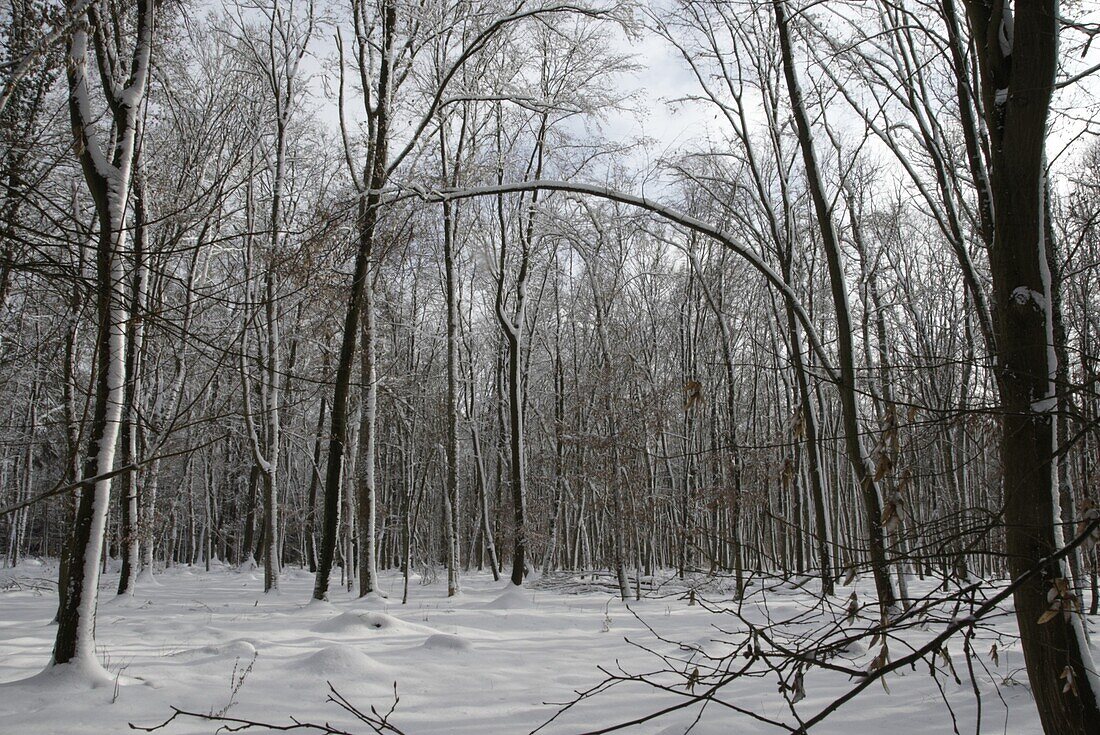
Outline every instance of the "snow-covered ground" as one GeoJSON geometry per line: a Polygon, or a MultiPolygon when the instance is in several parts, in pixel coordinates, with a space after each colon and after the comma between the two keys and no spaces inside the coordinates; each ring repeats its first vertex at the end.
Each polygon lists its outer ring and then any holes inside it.
{"type": "MultiPolygon", "coordinates": [[[[645,647],[674,658],[686,674],[705,662],[693,648],[719,657],[740,639],[735,619],[696,606],[672,584],[628,607],[601,588],[587,589],[581,584],[511,589],[486,574],[464,575],[461,595],[447,599],[444,574],[436,584],[411,586],[409,605],[400,605],[400,576],[385,574],[382,583],[390,598],[359,600],[337,588],[330,603],[308,604],[313,576],[301,570],[287,570],[279,595],[263,595],[261,572],[175,568],[141,585],[133,599],[113,599],[117,575],[104,576],[97,628],[100,660],[120,683],[92,688],[77,677],[34,677],[48,661],[54,636],[55,568],[33,561],[0,573],[0,732],[15,735],[125,733],[129,723],[151,726],[170,716],[172,707],[282,724],[298,720],[330,723],[354,733],[372,732],[326,700],[329,681],[353,705],[385,711],[392,705],[394,681],[400,698],[391,723],[408,735],[528,733],[555,715],[557,706],[606,678],[597,667],[634,673],[661,670],[666,664],[645,647]]],[[[888,676],[889,693],[876,682],[812,731],[847,735],[976,732],[977,701],[957,637],[949,645],[961,684],[943,669],[934,680],[926,663],[888,676]]],[[[974,641],[975,673],[981,697],[981,733],[1040,733],[1009,616],[1003,615],[974,641]],[[997,663],[988,654],[999,636],[997,663]]],[[[664,675],[672,692],[632,683],[616,686],[567,711],[541,733],[580,733],[626,722],[682,701],[688,687],[683,677],[664,675]]],[[[795,722],[772,674],[734,681],[720,692],[721,700],[787,723],[795,722]]],[[[806,697],[794,707],[802,718],[811,716],[857,683],[842,673],[815,669],[806,674],[806,697]]],[[[784,732],[716,703],[710,703],[692,732],[702,735],[784,732]]],[[[792,617],[812,607],[815,598],[805,591],[779,585],[765,596],[771,619],[792,617]]],[[[683,734],[701,713],[697,705],[624,730],[630,733],[683,734]]],[[[181,718],[161,733],[213,733],[216,724],[181,718]]],[[[856,645],[837,662],[865,670],[877,651],[856,645]]],[[[937,633],[935,625],[911,633],[915,640],[937,633]]],[[[837,608],[842,609],[851,589],[839,588],[837,608]]],[[[722,595],[712,589],[704,597],[717,601],[722,595]]],[[[906,652],[892,642],[891,656],[906,652]]]]}

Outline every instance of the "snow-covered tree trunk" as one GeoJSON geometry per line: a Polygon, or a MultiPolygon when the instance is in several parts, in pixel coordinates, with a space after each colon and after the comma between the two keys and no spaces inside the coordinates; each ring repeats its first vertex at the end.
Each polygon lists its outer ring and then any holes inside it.
{"type": "MultiPolygon", "coordinates": [[[[448,596],[453,596],[459,592],[459,549],[458,530],[459,520],[458,487],[458,395],[458,315],[455,255],[455,229],[454,203],[444,202],[442,206],[443,216],[444,266],[444,282],[446,317],[446,410],[447,414],[446,443],[446,459],[445,506],[448,510],[446,517],[446,558],[448,581],[448,596]]],[[[453,179],[448,172],[448,152],[446,136],[446,121],[440,124],[439,139],[442,177],[448,185],[455,185],[458,175],[457,164],[453,179]]]]}
{"type": "MultiPolygon", "coordinates": [[[[314,442],[310,467],[310,479],[307,493],[305,522],[303,531],[307,548],[307,562],[309,571],[314,574],[317,570],[317,557],[318,553],[316,536],[317,492],[321,482],[321,460],[322,446],[327,410],[327,395],[322,394],[314,436],[314,442]]],[[[322,358],[321,379],[326,379],[329,372],[329,353],[325,351],[322,358]]]]}
{"type": "MultiPolygon", "coordinates": [[[[264,527],[265,541],[263,557],[265,573],[265,592],[278,589],[281,566],[281,556],[279,514],[279,498],[277,476],[279,468],[281,447],[281,429],[280,416],[282,373],[278,304],[273,272],[269,266],[265,286],[265,302],[267,337],[266,361],[267,365],[265,414],[267,419],[266,439],[267,453],[265,464],[261,465],[264,488],[264,527]]],[[[278,243],[273,232],[272,252],[276,252],[278,243]]],[[[278,213],[278,207],[273,205],[273,220],[278,213]]],[[[276,229],[282,225],[274,224],[272,228],[276,229]]]]}
{"type": "MultiPolygon", "coordinates": [[[[113,150],[108,154],[94,135],[92,125],[97,116],[93,109],[88,78],[89,31],[94,35],[97,49],[112,42],[110,24],[96,12],[89,11],[88,23],[75,29],[68,44],[67,65],[70,116],[82,170],[96,206],[99,230],[96,248],[96,273],[97,355],[94,404],[84,476],[91,478],[112,471],[125,401],[126,325],[129,318],[122,257],[127,237],[126,216],[136,144],[137,116],[145,94],[150,68],[156,7],[154,0],[136,1],[136,30],[129,69],[111,68],[115,57],[100,58],[102,89],[114,125],[113,150]]],[[[53,652],[54,665],[78,661],[85,667],[99,668],[95,656],[95,613],[107,515],[112,481],[108,478],[90,483],[83,488],[67,553],[68,571],[53,652]]]]}
{"type": "MultiPolygon", "coordinates": [[[[74,287],[68,297],[65,331],[63,394],[65,425],[66,447],[69,458],[66,469],[67,480],[74,482],[80,477],[82,465],[81,448],[82,423],[77,401],[79,390],[77,383],[78,362],[80,358],[78,322],[81,303],[80,292],[74,287]]],[[[63,546],[58,575],[58,616],[65,605],[68,574],[69,555],[63,546]]],[[[64,517],[68,521],[74,518],[79,502],[80,490],[76,490],[71,501],[67,502],[64,517]]],[[[79,241],[76,245],[76,261],[79,272],[83,272],[86,247],[79,241]]],[[[78,211],[74,201],[73,211],[78,211]]]]}
{"type": "MultiPolygon", "coordinates": [[[[266,368],[260,380],[260,398],[266,418],[264,436],[261,437],[252,394],[251,377],[247,366],[248,344],[248,328],[247,323],[241,333],[239,360],[245,420],[249,444],[259,479],[262,484],[262,545],[261,555],[265,571],[265,592],[277,591],[279,582],[278,509],[277,481],[279,454],[279,420],[278,401],[281,372],[277,359],[278,349],[272,355],[270,342],[262,351],[266,368]]],[[[273,284],[268,277],[265,295],[269,334],[278,330],[274,304],[273,284]]]]}
{"type": "Polygon", "coordinates": [[[369,275],[365,290],[362,323],[363,344],[362,352],[361,379],[363,383],[359,438],[358,500],[357,504],[359,535],[359,596],[377,591],[378,581],[376,516],[377,512],[376,466],[378,375],[377,377],[375,294],[373,281],[369,275]]]}
{"type": "Polygon", "coordinates": [[[472,452],[475,465],[479,515],[485,547],[494,581],[498,581],[501,569],[497,554],[494,538],[492,519],[489,508],[488,477],[486,471],[480,431],[475,418],[471,424],[472,442],[472,452]]]}
{"type": "MultiPolygon", "coordinates": [[[[161,459],[156,456],[148,466],[140,510],[141,514],[140,526],[142,561],[138,582],[152,582],[154,574],[154,541],[156,534],[156,509],[160,480],[161,459]]],[[[184,385],[188,372],[184,346],[180,345],[175,357],[175,372],[169,389],[160,391],[154,402],[151,414],[158,423],[164,421],[176,411],[183,393],[184,385]]],[[[194,315],[196,296],[195,288],[198,272],[198,261],[204,239],[205,230],[199,235],[198,244],[191,257],[185,283],[186,291],[183,316],[181,324],[181,333],[189,335],[194,315]]],[[[166,564],[170,561],[171,549],[165,549],[166,564]]],[[[163,433],[169,426],[159,425],[156,430],[163,433]]],[[[145,445],[150,446],[148,436],[153,432],[148,430],[145,445]]]]}
{"type": "Polygon", "coordinates": [[[527,529],[526,502],[527,494],[523,399],[523,377],[521,353],[525,319],[526,283],[529,261],[529,252],[524,238],[519,270],[516,280],[515,301],[509,314],[505,302],[505,269],[507,260],[508,236],[502,196],[497,198],[497,210],[501,242],[499,249],[495,313],[506,346],[506,373],[509,440],[508,448],[510,481],[513,507],[513,540],[511,581],[513,585],[521,586],[526,575],[527,529]]]}
{"type": "Polygon", "coordinates": [[[552,570],[554,565],[559,542],[560,528],[563,501],[567,483],[564,477],[565,471],[565,445],[563,439],[565,428],[565,374],[562,353],[562,313],[560,279],[562,270],[555,265],[554,277],[554,301],[555,323],[552,362],[554,417],[554,445],[553,482],[554,491],[549,516],[548,541],[543,557],[542,568],[544,573],[552,570]]]}
{"type": "MultiPolygon", "coordinates": [[[[146,307],[148,284],[147,249],[148,245],[144,185],[141,174],[141,152],[139,147],[135,155],[134,208],[134,226],[130,302],[130,317],[127,328],[126,378],[124,418],[121,428],[121,447],[124,465],[139,462],[139,442],[142,432],[139,407],[142,396],[141,372],[143,355],[144,321],[142,312],[146,307]]],[[[117,593],[132,595],[140,567],[139,547],[140,535],[139,496],[140,471],[135,467],[122,474],[120,504],[121,540],[123,561],[117,593]]]]}

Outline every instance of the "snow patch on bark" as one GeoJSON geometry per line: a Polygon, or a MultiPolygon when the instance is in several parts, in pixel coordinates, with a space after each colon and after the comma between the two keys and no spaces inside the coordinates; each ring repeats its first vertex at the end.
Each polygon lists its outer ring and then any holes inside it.
{"type": "Polygon", "coordinates": [[[1038,309],[1044,312],[1046,311],[1048,301],[1044,294],[1024,286],[1017,286],[1011,294],[1011,298],[1014,304],[1021,307],[1025,306],[1031,303],[1038,309]]]}

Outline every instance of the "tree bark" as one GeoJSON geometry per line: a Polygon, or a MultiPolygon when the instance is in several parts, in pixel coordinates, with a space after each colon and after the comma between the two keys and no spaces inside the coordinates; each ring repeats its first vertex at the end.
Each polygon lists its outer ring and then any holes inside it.
{"type": "MultiPolygon", "coordinates": [[[[92,477],[112,471],[124,405],[127,307],[121,256],[126,240],[126,215],[136,140],[138,109],[144,97],[150,68],[156,7],[154,0],[136,2],[137,38],[125,86],[103,88],[115,126],[114,143],[110,158],[93,137],[87,73],[88,29],[79,25],[68,41],[69,110],[79,161],[97,210],[99,230],[96,251],[96,313],[97,319],[95,396],[88,454],[83,476],[92,477]]],[[[112,480],[106,478],[83,488],[74,520],[73,532],[67,551],[67,590],[63,593],[52,663],[63,664],[78,659],[95,666],[95,613],[112,480]]],[[[99,44],[108,33],[98,13],[89,12],[89,25],[99,44]]]]}
{"type": "Polygon", "coordinates": [[[313,596],[317,600],[326,600],[335,550],[339,509],[339,489],[348,430],[348,402],[357,340],[367,290],[371,288],[372,265],[382,188],[387,178],[387,155],[392,87],[391,77],[397,15],[395,1],[385,0],[382,15],[382,50],[378,78],[378,99],[376,107],[369,111],[373,121],[373,135],[357,217],[359,240],[352,283],[344,322],[331,410],[330,436],[326,469],[322,539],[313,596]]]}
{"type": "Polygon", "coordinates": [[[772,0],[781,50],[784,73],[808,183],[826,256],[832,297],[837,321],[838,358],[840,375],[837,387],[840,394],[845,448],[862,496],[869,547],[868,552],[882,616],[886,619],[897,600],[886,559],[883,530],[881,498],[860,440],[858,410],[856,404],[856,383],[852,329],[839,240],[816,158],[812,133],[797,75],[784,0],[772,0]]]}
{"type": "MultiPolygon", "coordinates": [[[[1054,351],[1052,274],[1047,261],[1045,139],[1057,63],[1058,21],[1056,0],[1018,0],[1014,5],[967,0],[970,28],[977,55],[986,125],[990,138],[994,233],[990,261],[993,284],[1002,432],[1001,455],[1006,548],[1010,574],[1016,579],[1063,546],[1053,458],[1054,428],[1052,418],[1057,401],[1057,359],[1054,351]]],[[[1045,620],[1054,600],[1067,607],[1073,603],[1058,591],[1070,585],[1067,563],[1052,563],[1013,593],[1029,681],[1044,730],[1049,735],[1084,735],[1100,730],[1097,681],[1082,623],[1077,614],[1057,614],[1045,620]],[[1073,690],[1062,693],[1069,680],[1073,690]]]]}

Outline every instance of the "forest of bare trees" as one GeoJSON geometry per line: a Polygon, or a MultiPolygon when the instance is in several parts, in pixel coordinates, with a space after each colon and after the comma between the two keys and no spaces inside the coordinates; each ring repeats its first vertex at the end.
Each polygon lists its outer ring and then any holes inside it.
{"type": "MultiPolygon", "coordinates": [[[[862,642],[876,658],[852,694],[898,668],[944,654],[990,614],[1012,611],[1033,703],[1047,735],[1100,733],[1100,677],[1090,655],[1089,626],[1097,621],[1100,504],[1100,156],[1096,80],[1100,6],[1051,0],[656,1],[506,0],[1,0],[0,35],[0,529],[6,567],[34,558],[59,559],[52,667],[81,662],[96,677],[97,603],[138,593],[175,567],[261,569],[264,593],[276,594],[288,569],[308,569],[314,598],[378,595],[380,574],[400,575],[400,596],[437,571],[452,597],[474,573],[524,586],[566,571],[589,574],[624,601],[643,598],[655,576],[730,579],[729,606],[778,578],[869,621],[862,642]],[[886,650],[893,633],[921,620],[943,634],[925,648],[886,650]],[[669,105],[670,131],[639,125],[669,105]],[[654,91],[654,62],[676,85],[654,91]],[[862,596],[837,591],[865,577],[862,596]]],[[[791,649],[759,632],[751,645],[787,662],[775,667],[795,703],[806,671],[832,660],[835,630],[791,649]]],[[[737,679],[694,669],[693,696],[708,697],[737,679]]]]}

